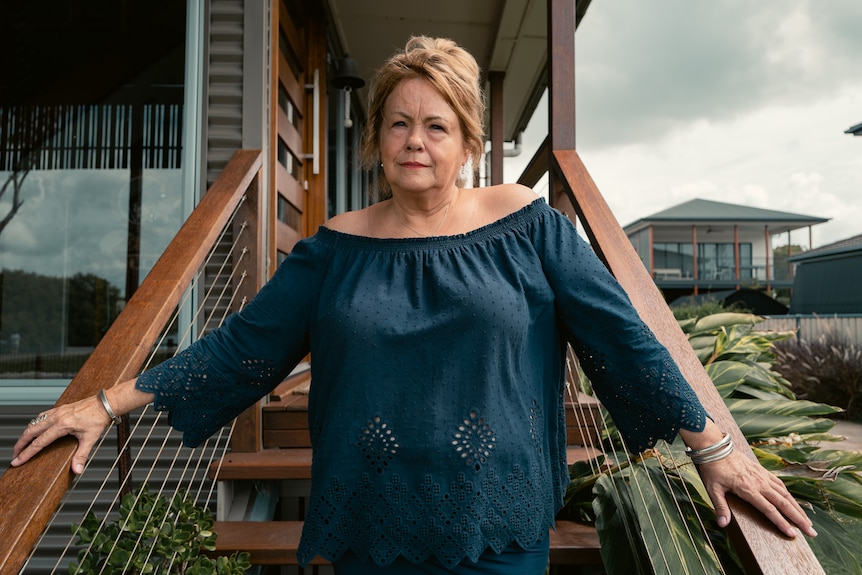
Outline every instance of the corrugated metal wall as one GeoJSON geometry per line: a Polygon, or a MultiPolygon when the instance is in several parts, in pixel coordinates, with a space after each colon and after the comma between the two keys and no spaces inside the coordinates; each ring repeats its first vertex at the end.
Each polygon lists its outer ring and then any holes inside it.
{"type": "MultiPolygon", "coordinates": [[[[206,188],[210,187],[235,152],[242,148],[243,102],[244,0],[213,0],[208,3],[207,42],[204,72],[205,80],[202,92],[206,121],[204,137],[206,153],[204,158],[206,173],[206,188]]],[[[229,253],[233,239],[233,235],[229,229],[216,249],[219,255],[210,261],[205,272],[205,289],[215,294],[221,294],[230,274],[230,265],[220,274],[220,263],[229,253]]],[[[227,302],[219,298],[211,298],[205,303],[206,317],[211,317],[217,325],[227,314],[227,302]]],[[[216,326],[207,322],[205,333],[216,326]]]]}
{"type": "Polygon", "coordinates": [[[244,0],[212,0],[208,4],[208,42],[205,72],[206,84],[204,92],[206,117],[206,175],[207,187],[213,183],[235,151],[242,148],[243,82],[243,38],[244,0]]]}
{"type": "Polygon", "coordinates": [[[757,324],[756,329],[764,331],[783,331],[796,330],[798,338],[802,340],[812,340],[824,333],[834,333],[844,338],[851,343],[862,345],[862,314],[837,314],[832,316],[808,315],[801,315],[769,316],[764,322],[757,324]]]}

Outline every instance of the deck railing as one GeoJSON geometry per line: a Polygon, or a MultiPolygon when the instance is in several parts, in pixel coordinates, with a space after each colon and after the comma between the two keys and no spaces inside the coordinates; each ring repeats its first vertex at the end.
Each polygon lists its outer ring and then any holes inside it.
{"type": "MultiPolygon", "coordinates": [[[[642,318],[669,351],[708,412],[718,425],[732,435],[735,444],[750,458],[756,459],[743,435],[647,271],[599,192],[576,150],[554,150],[550,157],[550,168],[554,176],[551,197],[561,210],[576,213],[587,234],[594,249],[626,291],[642,318]]],[[[824,573],[804,538],[789,539],[780,534],[762,515],[740,499],[731,496],[729,500],[735,520],[729,527],[732,542],[748,573],[765,573],[777,575],[824,573]]]]}
{"type": "MultiPolygon", "coordinates": [[[[158,340],[173,319],[184,296],[201,278],[212,254],[227,235],[232,245],[225,263],[231,271],[229,306],[234,309],[259,290],[262,278],[260,176],[263,156],[259,150],[243,150],[235,154],[130,300],[97,347],[58,400],[57,405],[67,404],[94,395],[102,388],[109,388],[138,374],[158,347],[158,340]]],[[[77,443],[73,437],[56,441],[23,467],[7,469],[0,480],[0,574],[19,573],[73,481],[70,465],[77,443]]],[[[252,408],[238,419],[232,445],[233,450],[256,449],[260,439],[259,410],[252,408]]]]}

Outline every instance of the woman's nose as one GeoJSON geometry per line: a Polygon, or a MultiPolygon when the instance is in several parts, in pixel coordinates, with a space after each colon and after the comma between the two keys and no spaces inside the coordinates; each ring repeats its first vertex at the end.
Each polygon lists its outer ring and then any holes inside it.
{"type": "Polygon", "coordinates": [[[422,140],[419,134],[415,129],[409,134],[406,145],[407,150],[414,151],[418,151],[422,150],[423,146],[422,140]]]}

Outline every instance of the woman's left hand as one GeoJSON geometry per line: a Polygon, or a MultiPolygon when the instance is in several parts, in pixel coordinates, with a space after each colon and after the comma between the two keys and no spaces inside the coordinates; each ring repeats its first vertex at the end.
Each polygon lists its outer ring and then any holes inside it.
{"type": "Polygon", "coordinates": [[[800,531],[806,535],[813,537],[817,535],[810,520],[799,504],[788,491],[783,482],[757,462],[735,450],[726,458],[714,462],[702,464],[698,466],[701,477],[714,505],[719,527],[725,527],[730,523],[731,513],[726,497],[728,493],[732,493],[751,504],[766,516],[785,534],[790,537],[795,537],[800,531]]]}

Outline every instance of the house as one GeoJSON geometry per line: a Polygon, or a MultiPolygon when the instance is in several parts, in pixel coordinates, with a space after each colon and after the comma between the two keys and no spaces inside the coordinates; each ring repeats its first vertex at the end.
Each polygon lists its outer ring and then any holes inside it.
{"type": "Polygon", "coordinates": [[[721,290],[735,290],[741,287],[788,288],[792,285],[792,270],[775,270],[772,254],[773,236],[787,234],[789,246],[791,231],[808,228],[810,242],[812,226],[829,221],[823,218],[701,199],[693,199],[645,217],[626,225],[623,229],[668,302],[686,296],[721,290]]]}
{"type": "MultiPolygon", "coordinates": [[[[129,360],[141,350],[160,358],[210,326],[210,317],[222,317],[255,292],[300,239],[313,234],[328,217],[372,203],[372,175],[358,167],[357,152],[365,117],[367,82],[376,66],[401,47],[411,34],[451,37],[471,51],[483,71],[488,103],[489,167],[481,183],[501,183],[505,142],[518,141],[544,91],[549,90],[555,133],[533,162],[542,175],[551,163],[551,150],[574,150],[574,30],[591,2],[487,0],[477,4],[448,0],[430,3],[339,0],[158,0],[128,3],[62,0],[51,5],[7,2],[0,5],[0,46],[4,54],[4,80],[0,85],[0,471],[0,480],[24,481],[27,486],[3,484],[0,525],[0,572],[18,572],[26,559],[28,573],[52,572],[54,560],[66,551],[52,542],[69,539],[71,516],[62,516],[32,559],[26,557],[35,540],[22,544],[20,536],[38,535],[59,502],[49,500],[69,487],[68,466],[57,465],[32,473],[49,460],[42,456],[23,475],[7,469],[12,445],[27,420],[66,393],[87,395],[137,373],[144,358],[129,360]],[[166,295],[184,292],[205,310],[197,316],[179,299],[163,307],[176,315],[152,331],[163,336],[146,342],[129,331],[117,341],[111,335],[152,285],[173,286],[146,301],[166,302],[166,295]],[[206,244],[210,239],[184,243],[181,226],[191,217],[224,233],[226,266],[212,266],[169,250],[206,244]],[[189,289],[185,280],[150,273],[162,263],[180,266],[194,260],[205,285],[189,289]],[[207,308],[212,287],[229,296],[207,308]],[[251,245],[232,259],[232,246],[240,241],[251,245]],[[133,347],[106,352],[112,341],[133,347]],[[218,202],[220,209],[201,214],[201,207],[218,202]],[[233,214],[242,213],[243,224],[233,228],[233,214]],[[43,510],[35,522],[31,504],[43,510]],[[22,517],[27,526],[13,526],[22,517]]],[[[230,516],[250,490],[255,507],[272,510],[275,500],[257,489],[273,486],[262,479],[257,483],[219,481],[218,514],[230,516]]],[[[229,437],[232,453],[258,453],[270,436],[261,437],[262,405],[256,405],[248,425],[240,423],[229,437]]],[[[109,468],[110,448],[92,460],[92,470],[109,468]]],[[[160,465],[147,479],[155,485],[170,473],[160,465]]],[[[133,331],[156,315],[150,309],[129,326],[133,331]]],[[[101,493],[100,487],[85,482],[78,494],[101,493]]],[[[311,454],[304,450],[300,467],[308,474],[311,454]]],[[[205,477],[209,466],[203,462],[196,473],[205,477]]],[[[181,449],[172,436],[167,449],[181,449]]],[[[601,561],[593,544],[591,562],[601,561]]]]}
{"type": "Polygon", "coordinates": [[[859,283],[862,279],[862,234],[861,234],[792,256],[788,260],[794,264],[796,270],[793,283],[793,289],[790,307],[790,314],[862,314],[862,292],[859,288],[859,283]]]}
{"type": "MultiPolygon", "coordinates": [[[[520,181],[529,186],[549,172],[551,204],[573,215],[601,209],[601,200],[574,148],[574,34],[591,2],[566,0],[443,0],[431,3],[340,0],[161,0],[120,3],[62,0],[54,3],[12,2],[0,3],[0,40],[6,73],[0,88],[0,254],[0,429],[3,440],[0,485],[0,518],[0,572],[18,572],[28,560],[27,573],[52,572],[55,558],[68,551],[69,521],[62,519],[31,561],[28,554],[69,488],[70,441],[57,442],[24,468],[6,469],[12,442],[25,421],[58,399],[93,397],[98,390],[134,376],[148,362],[184,345],[255,292],[299,240],[314,233],[328,217],[369,204],[372,175],[360,169],[356,159],[365,106],[365,83],[375,67],[414,33],[452,37],[472,52],[485,72],[491,161],[484,182],[501,182],[504,142],[517,140],[547,89],[550,133],[520,181]],[[588,197],[581,206],[571,199],[575,186],[588,197]]],[[[241,414],[229,436],[234,468],[218,457],[212,464],[177,448],[176,460],[218,479],[219,517],[271,518],[279,497],[299,499],[310,473],[310,450],[280,448],[286,440],[301,441],[308,428],[266,427],[265,418],[291,419],[284,405],[302,395],[293,378],[241,414]]],[[[594,248],[624,253],[623,264],[608,266],[637,298],[645,321],[664,311],[651,283],[630,272],[644,273],[604,214],[581,219],[595,234],[594,248]]],[[[768,543],[750,547],[783,553],[790,545],[795,561],[812,562],[810,549],[760,528],[768,543]]],[[[587,547],[561,546],[556,561],[600,562],[594,530],[587,547]]],[[[255,544],[285,527],[258,520],[236,530],[255,544]]],[[[721,405],[705,372],[689,362],[680,367],[700,393],[707,389],[721,405]]],[[[85,483],[82,498],[103,488],[85,483]]],[[[747,538],[756,522],[739,521],[747,538]]],[[[571,522],[560,522],[558,533],[572,533],[571,522]]],[[[167,459],[142,450],[144,461],[167,459]]],[[[281,548],[261,553],[291,553],[281,548]]],[[[79,499],[70,507],[87,508],[79,499]]]]}
{"type": "MultiPolygon", "coordinates": [[[[501,183],[504,143],[518,139],[547,85],[547,2],[486,2],[482,9],[464,10],[463,3],[425,4],[405,3],[394,18],[388,3],[345,0],[215,1],[159,0],[132,5],[69,1],[66,9],[46,12],[36,5],[4,3],[0,10],[0,39],[6,70],[0,92],[0,260],[0,404],[51,403],[63,391],[75,369],[100,340],[181,225],[237,149],[263,150],[264,224],[260,279],[267,278],[300,238],[311,235],[326,218],[370,203],[371,175],[358,168],[357,151],[364,121],[366,83],[375,68],[415,33],[455,38],[475,55],[486,77],[491,167],[481,182],[501,183]]],[[[590,2],[578,2],[578,19],[585,13],[590,2]]]]}

